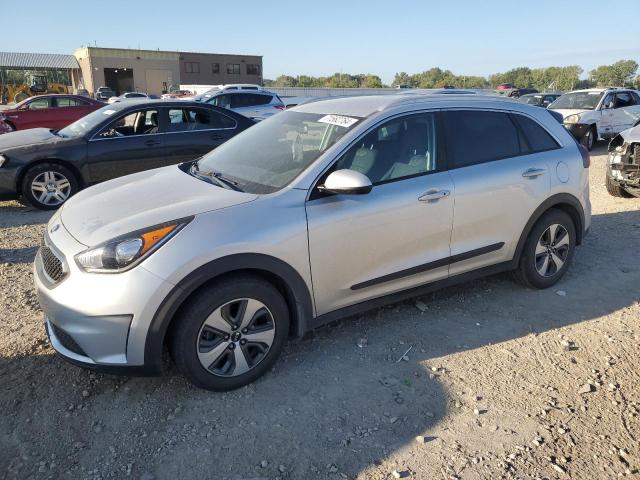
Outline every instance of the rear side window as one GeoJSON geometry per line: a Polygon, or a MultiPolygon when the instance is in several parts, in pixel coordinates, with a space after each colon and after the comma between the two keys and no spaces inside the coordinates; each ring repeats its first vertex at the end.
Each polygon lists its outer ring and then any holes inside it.
{"type": "Polygon", "coordinates": [[[244,107],[248,107],[260,105],[265,105],[270,103],[272,98],[271,95],[253,94],[248,94],[241,93],[232,95],[231,104],[232,108],[244,107]]]}
{"type": "Polygon", "coordinates": [[[452,161],[452,168],[459,168],[520,155],[520,143],[519,134],[514,124],[506,113],[487,111],[465,110],[454,110],[445,113],[444,120],[446,129],[448,150],[452,161]]]}
{"type": "Polygon", "coordinates": [[[168,132],[177,132],[199,130],[205,130],[225,128],[235,128],[235,121],[227,116],[211,110],[196,108],[186,108],[182,109],[169,109],[169,120],[170,122],[168,132]]]}
{"type": "Polygon", "coordinates": [[[535,121],[522,115],[514,114],[512,117],[524,135],[525,143],[522,147],[523,152],[528,153],[532,153],[550,150],[559,148],[559,146],[555,140],[550,136],[548,132],[535,121]]]}

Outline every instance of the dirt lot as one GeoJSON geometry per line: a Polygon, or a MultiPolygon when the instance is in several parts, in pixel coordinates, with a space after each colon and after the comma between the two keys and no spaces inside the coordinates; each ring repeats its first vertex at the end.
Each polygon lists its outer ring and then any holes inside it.
{"type": "Polygon", "coordinates": [[[32,285],[31,264],[48,214],[32,211],[12,202],[0,204],[0,478],[74,478],[341,479],[385,479],[400,475],[419,479],[534,478],[637,478],[640,465],[640,260],[640,199],[614,199],[604,191],[604,146],[594,152],[591,182],[594,211],[592,229],[565,278],[553,289],[542,291],[524,290],[505,275],[478,281],[342,321],[289,346],[272,373],[247,388],[221,395],[192,388],[172,370],[163,378],[122,378],[90,373],[57,359],[47,341],[32,285]],[[397,362],[411,348],[404,361],[397,362]]]}

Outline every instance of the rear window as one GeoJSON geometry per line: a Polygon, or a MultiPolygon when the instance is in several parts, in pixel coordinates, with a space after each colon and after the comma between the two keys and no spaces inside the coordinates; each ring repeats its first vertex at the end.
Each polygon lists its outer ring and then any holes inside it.
{"type": "Polygon", "coordinates": [[[448,149],[451,154],[452,168],[459,168],[520,155],[520,144],[518,131],[507,113],[469,110],[446,111],[444,118],[446,128],[448,149]]]}
{"type": "Polygon", "coordinates": [[[533,120],[522,115],[513,115],[512,117],[518,126],[522,130],[527,145],[523,145],[523,149],[526,153],[528,145],[528,153],[532,153],[550,150],[558,148],[560,147],[557,143],[546,130],[533,120]]]}

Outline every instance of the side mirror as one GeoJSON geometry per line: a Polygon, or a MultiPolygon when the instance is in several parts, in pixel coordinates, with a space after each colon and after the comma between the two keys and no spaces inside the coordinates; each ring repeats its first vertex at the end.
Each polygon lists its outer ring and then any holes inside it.
{"type": "Polygon", "coordinates": [[[368,194],[372,189],[372,184],[370,179],[365,175],[354,170],[342,169],[333,172],[328,176],[324,184],[318,187],[321,192],[337,194],[368,194]]]}

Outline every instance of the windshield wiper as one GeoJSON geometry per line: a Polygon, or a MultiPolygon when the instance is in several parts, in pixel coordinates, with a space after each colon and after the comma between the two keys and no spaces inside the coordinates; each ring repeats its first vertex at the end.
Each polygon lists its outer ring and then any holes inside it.
{"type": "Polygon", "coordinates": [[[201,171],[198,165],[197,161],[192,164],[191,173],[198,176],[207,178],[207,179],[215,181],[219,186],[237,191],[243,192],[238,186],[237,188],[238,183],[224,176],[221,172],[211,171],[201,171]]]}

